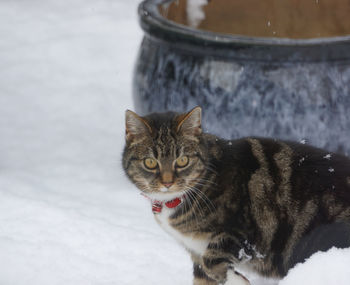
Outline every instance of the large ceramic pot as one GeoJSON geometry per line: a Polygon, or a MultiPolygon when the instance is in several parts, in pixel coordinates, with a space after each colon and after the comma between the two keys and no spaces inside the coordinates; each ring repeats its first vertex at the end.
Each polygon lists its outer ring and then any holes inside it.
{"type": "MultiPolygon", "coordinates": [[[[334,151],[350,154],[350,36],[344,35],[328,36],[324,37],[320,34],[310,38],[304,34],[299,38],[287,38],[281,31],[282,37],[277,37],[276,32],[272,32],[271,36],[247,35],[238,35],[227,32],[217,32],[187,25],[175,19],[181,18],[181,6],[172,11],[173,20],[164,16],[164,6],[169,10],[169,5],[180,5],[167,1],[145,0],[139,7],[140,22],[145,34],[140,50],[134,74],[133,97],[136,111],[141,114],[171,110],[184,111],[198,105],[202,106],[206,131],[228,138],[234,138],[253,135],[295,140],[305,139],[308,143],[334,151]]],[[[350,9],[348,1],[344,9],[350,9]]],[[[268,21],[267,27],[274,25],[268,21]]],[[[292,1],[293,3],[306,1],[292,1]]],[[[190,8],[187,2],[186,9],[190,8]]],[[[248,28],[244,30],[250,32],[248,28]]]]}

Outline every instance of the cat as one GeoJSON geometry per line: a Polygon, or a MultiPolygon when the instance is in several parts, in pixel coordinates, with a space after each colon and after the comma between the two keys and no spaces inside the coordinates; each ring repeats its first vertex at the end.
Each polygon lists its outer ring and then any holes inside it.
{"type": "Polygon", "coordinates": [[[123,167],[127,176],[151,202],[154,217],[161,227],[182,244],[191,255],[193,261],[194,285],[210,285],[226,283],[228,274],[235,284],[249,284],[248,280],[235,270],[250,270],[262,276],[279,279],[285,276],[290,268],[303,261],[317,251],[325,251],[334,246],[340,248],[350,247],[350,158],[300,143],[265,138],[251,137],[234,140],[226,140],[203,132],[201,125],[201,108],[197,107],[187,113],[182,114],[173,112],[155,113],[142,117],[131,111],[126,111],[126,143],[123,155],[123,167]]]}

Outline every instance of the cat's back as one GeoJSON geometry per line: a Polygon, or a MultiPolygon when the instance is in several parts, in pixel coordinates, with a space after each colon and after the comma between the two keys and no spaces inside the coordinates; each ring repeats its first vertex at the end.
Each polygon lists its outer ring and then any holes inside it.
{"type": "Polygon", "coordinates": [[[219,167],[220,179],[226,181],[226,187],[229,183],[233,184],[246,185],[250,195],[263,192],[271,194],[270,198],[280,195],[279,200],[284,200],[280,197],[285,197],[285,201],[279,201],[282,203],[290,203],[292,200],[301,202],[297,205],[308,202],[310,200],[324,200],[326,204],[331,200],[335,200],[344,205],[350,207],[350,158],[302,143],[255,137],[249,137],[241,139],[229,141],[223,140],[217,141],[222,153],[219,167]]]}

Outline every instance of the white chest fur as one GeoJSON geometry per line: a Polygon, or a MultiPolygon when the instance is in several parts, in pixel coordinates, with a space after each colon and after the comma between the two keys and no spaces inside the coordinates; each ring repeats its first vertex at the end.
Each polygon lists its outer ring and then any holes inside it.
{"type": "Polygon", "coordinates": [[[156,220],[163,229],[172,236],[181,244],[190,251],[202,256],[206,249],[209,243],[210,242],[206,239],[200,238],[189,235],[185,235],[178,231],[170,225],[169,220],[170,215],[174,213],[174,209],[170,209],[166,207],[163,207],[162,211],[159,213],[154,215],[156,220]]]}

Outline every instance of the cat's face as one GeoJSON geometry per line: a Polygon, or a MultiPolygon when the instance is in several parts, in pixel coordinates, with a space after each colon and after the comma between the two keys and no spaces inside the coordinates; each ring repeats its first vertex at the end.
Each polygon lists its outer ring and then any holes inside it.
{"type": "Polygon", "coordinates": [[[126,145],[123,158],[123,166],[128,176],[142,192],[153,199],[164,200],[172,199],[193,189],[195,184],[200,183],[206,169],[205,164],[205,159],[206,155],[203,151],[200,144],[201,126],[201,109],[198,107],[186,114],[177,114],[173,113],[161,114],[154,114],[145,117],[141,117],[130,111],[126,111],[126,145]]]}

